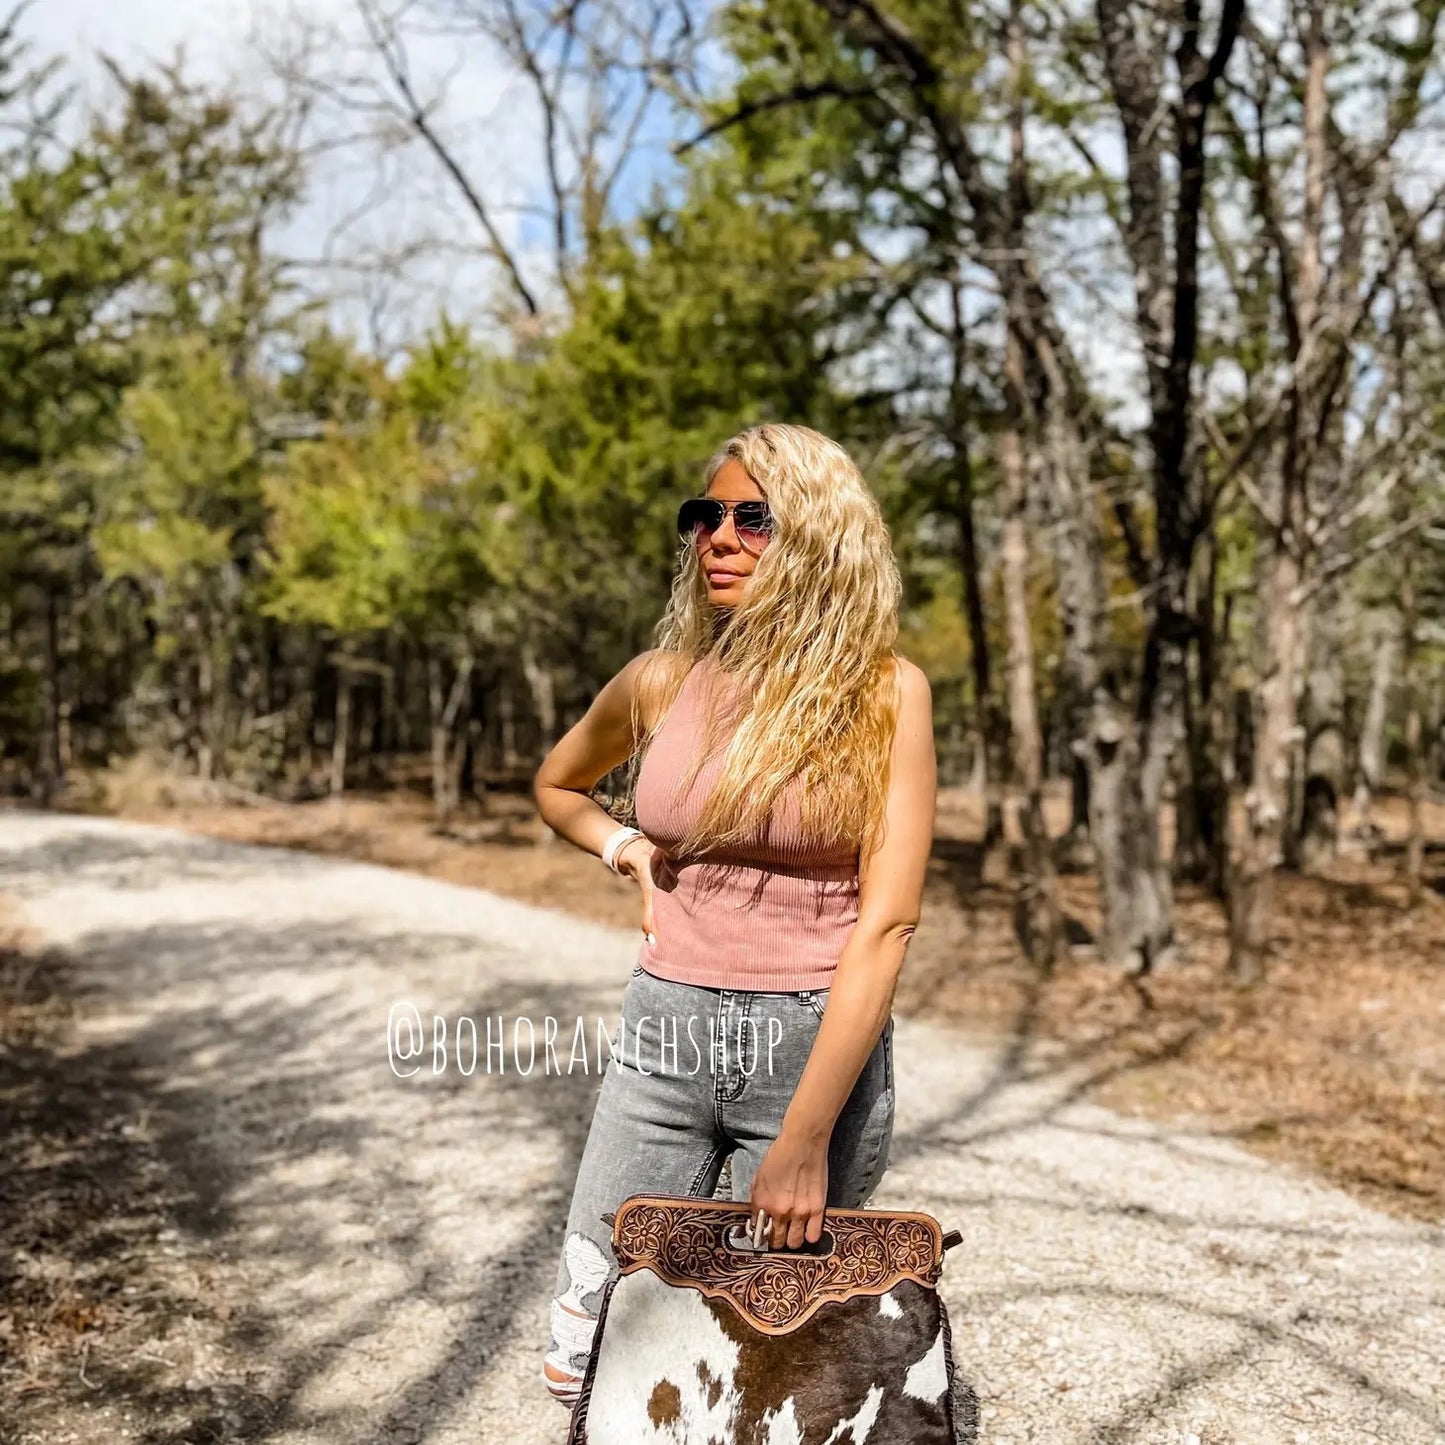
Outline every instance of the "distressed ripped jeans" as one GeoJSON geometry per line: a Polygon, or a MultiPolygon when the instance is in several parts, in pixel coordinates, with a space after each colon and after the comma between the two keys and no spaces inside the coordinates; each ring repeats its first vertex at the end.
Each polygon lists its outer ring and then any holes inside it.
{"type": "MultiPolygon", "coordinates": [[[[611,1229],[601,1218],[636,1193],[714,1197],[724,1160],[731,1154],[732,1199],[747,1201],[755,1172],[775,1139],[807,1062],[830,990],[783,992],[713,989],[664,980],[635,965],[624,995],[614,1064],[610,1054],[575,1184],[550,1315],[550,1339],[542,1370],[549,1393],[571,1408],[580,1393],[604,1288],[620,1272],[611,1249],[611,1229]]],[[[836,1122],[828,1149],[828,1207],[861,1208],[887,1169],[894,1117],[893,1018],[888,1020],[836,1122]]]]}

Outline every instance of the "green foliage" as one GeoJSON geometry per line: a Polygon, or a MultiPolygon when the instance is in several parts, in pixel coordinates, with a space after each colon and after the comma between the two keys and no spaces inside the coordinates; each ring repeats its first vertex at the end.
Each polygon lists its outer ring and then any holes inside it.
{"type": "Polygon", "coordinates": [[[0,367],[7,380],[0,392],[0,468],[10,472],[40,466],[100,433],[134,370],[134,359],[121,328],[110,320],[110,309],[147,261],[144,240],[128,216],[117,225],[114,209],[119,198],[100,155],[76,154],[14,170],[17,157],[0,158],[8,173],[0,174],[0,367]]]}
{"type": "MultiPolygon", "coordinates": [[[[502,680],[508,718],[574,705],[649,640],[676,565],[675,509],[726,437],[757,420],[802,421],[840,439],[859,457],[887,515],[907,587],[901,645],[945,688],[940,722],[963,725],[974,700],[961,572],[962,457],[967,453],[995,690],[1006,670],[996,547],[1001,355],[997,214],[1009,147],[1002,10],[901,0],[885,8],[938,71],[924,87],[868,39],[871,23],[799,0],[741,0],[714,11],[731,67],[724,87],[675,119],[688,145],[672,192],[658,192],[624,223],[589,228],[565,301],[507,347],[444,315],[394,365],[368,353],[297,302],[270,242],[306,183],[305,161],[266,107],[191,83],[176,67],[114,76],[113,103],[77,143],[61,145],[51,72],[30,66],[0,26],[0,420],[0,599],[11,647],[0,650],[0,726],[11,754],[39,755],[38,736],[74,717],[81,751],[161,738],[205,755],[303,757],[323,739],[338,643],[358,692],[391,678],[371,714],[428,712],[427,664],[466,656],[477,697],[502,680]],[[975,173],[943,161],[939,120],[969,138],[975,173]],[[952,286],[962,287],[960,335],[953,335],[952,286]]],[[[1088,328],[1102,300],[1126,313],[1133,283],[1116,231],[1130,200],[1093,10],[1024,5],[1030,252],[1057,315],[1088,328]]],[[[1258,138],[1221,121],[1211,137],[1199,376],[1214,429],[1194,439],[1213,481],[1260,414],[1280,365],[1280,278],[1271,263],[1271,219],[1259,213],[1258,138]]],[[[1146,435],[1110,421],[1098,376],[1069,377],[1083,401],[1108,600],[1106,663],[1138,668],[1145,587],[1131,571],[1114,500],[1134,506],[1133,529],[1150,545],[1146,435]]],[[[1063,717],[1058,679],[1065,649],[1044,444],[1029,437],[1040,533],[1028,578],[1043,713],[1063,717]]],[[[1234,595],[1235,655],[1245,656],[1263,528],[1237,477],[1210,518],[1219,596],[1234,595]]],[[[1299,162],[1294,95],[1277,82],[1269,100],[1281,205],[1299,162]]],[[[1438,334],[1411,321],[1416,413],[1440,394],[1438,334]]],[[[1427,646],[1443,589],[1433,532],[1414,535],[1427,646]]],[[[1393,548],[1369,560],[1353,585],[1370,606],[1391,606],[1401,555],[1393,548]]],[[[1422,423],[1414,503],[1438,493],[1440,416],[1422,423]]],[[[1417,36],[1390,63],[1429,70],[1430,56],[1417,36]]],[[[1366,546],[1383,517],[1362,512],[1354,542],[1366,546]]],[[[1267,487],[1270,444],[1252,459],[1267,487]]]]}
{"type": "Polygon", "coordinates": [[[143,380],[126,393],[121,408],[122,444],[96,460],[96,543],[101,568],[109,578],[131,577],[152,601],[158,620],[193,606],[219,607],[235,599],[235,570],[253,549],[260,522],[259,472],[249,404],[232,377],[228,363],[208,337],[192,335],[153,351],[143,380]]]}
{"type": "Polygon", "coordinates": [[[381,630],[409,615],[414,607],[418,567],[422,562],[423,481],[404,415],[356,440],[336,433],[317,443],[302,443],[291,450],[286,470],[266,483],[271,549],[268,613],[285,621],[317,623],[345,636],[381,630]]]}
{"type": "Polygon", "coordinates": [[[282,136],[280,116],[190,82],[177,66],[162,67],[156,78],[127,74],[110,65],[123,100],[114,123],[98,122],[90,143],[116,181],[124,203],[145,238],[148,264],[130,304],[153,325],[184,334],[203,329],[240,370],[249,362],[261,335],[275,322],[273,310],[282,293],[278,264],[264,251],[266,228],[286,216],[301,191],[302,159],[282,136]]]}
{"type": "Polygon", "coordinates": [[[353,427],[363,425],[391,392],[392,386],[380,361],[357,350],[347,340],[326,327],[308,327],[294,339],[294,356],[273,383],[277,408],[301,420],[316,419],[353,427]]]}
{"type": "MultiPolygon", "coordinates": [[[[45,633],[47,616],[57,617],[59,653],[31,652],[24,666],[53,674],[44,689],[56,731],[63,684],[54,669],[102,659],[139,687],[154,663],[177,657],[210,673],[227,665],[228,648],[243,620],[246,577],[260,522],[254,439],[256,387],[244,384],[258,341],[272,324],[278,277],[262,250],[263,232],[294,196],[295,157],[277,142],[270,117],[242,118],[233,103],[190,86],[173,70],[154,80],[133,80],[116,71],[117,104],[73,145],[59,142],[58,107],[33,108],[43,71],[29,70],[9,31],[0,33],[0,119],[11,142],[0,153],[0,364],[7,378],[0,397],[0,574],[15,633],[45,633]],[[116,588],[140,602],[144,655],[131,658],[132,626],[114,627],[116,588]]],[[[108,680],[104,694],[122,702],[126,694],[108,680]]]]}
{"type": "MultiPolygon", "coordinates": [[[[486,359],[460,330],[445,323],[414,351],[397,383],[385,387],[376,375],[369,376],[370,411],[358,425],[331,418],[320,440],[297,443],[265,484],[269,529],[267,614],[284,621],[315,624],[347,638],[401,626],[427,636],[484,629],[487,598],[517,580],[519,548],[490,457],[485,398],[486,359]]],[[[313,351],[328,375],[351,379],[368,375],[360,359],[344,362],[334,344],[313,351]]]]}
{"type": "Polygon", "coordinates": [[[725,159],[696,167],[685,201],[676,209],[648,208],[632,228],[604,233],[579,284],[575,312],[531,365],[502,367],[489,405],[494,463],[527,531],[531,568],[521,583],[532,634],[561,640],[573,633],[567,609],[582,606],[620,618],[625,647],[636,648],[661,606],[676,557],[675,513],[680,500],[699,491],[702,466],[727,437],[753,421],[787,419],[840,430],[843,416],[827,373],[836,289],[854,263],[832,256],[833,217],[802,204],[740,201],[746,187],[725,159]]]}

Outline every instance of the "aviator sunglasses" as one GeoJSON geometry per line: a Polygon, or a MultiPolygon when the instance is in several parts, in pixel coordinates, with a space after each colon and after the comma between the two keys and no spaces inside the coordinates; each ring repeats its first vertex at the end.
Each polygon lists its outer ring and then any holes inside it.
{"type": "Polygon", "coordinates": [[[678,514],[678,533],[685,541],[702,543],[722,526],[728,514],[733,513],[735,530],[741,544],[750,551],[760,552],[774,534],[774,518],[766,500],[751,500],[729,503],[706,497],[693,497],[682,502],[678,514]]]}

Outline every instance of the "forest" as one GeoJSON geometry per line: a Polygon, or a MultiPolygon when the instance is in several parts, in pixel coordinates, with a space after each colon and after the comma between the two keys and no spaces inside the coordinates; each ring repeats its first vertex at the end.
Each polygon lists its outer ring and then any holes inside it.
{"type": "Polygon", "coordinates": [[[1227,922],[1229,976],[1246,985],[1267,969],[1279,871],[1327,872],[1341,847],[1379,848],[1378,800],[1400,799],[1406,824],[1395,861],[1413,907],[1437,907],[1426,812],[1445,784],[1445,93],[1441,0],[717,0],[351,0],[344,45],[319,32],[271,36],[264,90],[197,78],[183,63],[109,67],[104,101],[82,105],[63,62],[34,52],[17,9],[0,30],[0,766],[11,797],[65,807],[90,773],[140,756],[237,797],[299,801],[388,788],[424,765],[437,830],[526,780],[607,679],[650,642],[678,556],[675,511],[723,440],[756,420],[803,421],[847,445],[884,505],[907,591],[899,647],[932,683],[941,779],[981,798],[982,842],[1013,870],[1023,952],[1044,969],[1065,952],[1061,870],[1097,879],[1100,958],[1139,974],[1167,967],[1182,943],[1175,892],[1200,888],[1227,922]],[[316,266],[286,242],[321,167],[343,147],[358,166],[427,168],[451,203],[456,230],[316,266]],[[538,137],[524,215],[503,214],[493,170],[449,132],[436,50],[495,58],[538,137]],[[407,335],[343,323],[339,295],[377,299],[409,265],[447,266],[486,263],[472,307],[411,316],[407,335]],[[1067,829],[1045,823],[1048,790],[1067,790],[1067,829]]]}

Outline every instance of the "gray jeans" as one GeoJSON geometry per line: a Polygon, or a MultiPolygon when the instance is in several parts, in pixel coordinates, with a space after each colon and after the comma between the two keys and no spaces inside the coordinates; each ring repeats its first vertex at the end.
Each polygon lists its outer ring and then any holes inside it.
{"type": "MultiPolygon", "coordinates": [[[[604,1287],[618,1273],[609,1226],[600,1218],[635,1193],[714,1196],[723,1162],[731,1154],[732,1199],[747,1201],[755,1171],[776,1138],[812,1048],[830,990],[766,992],[704,988],[660,979],[637,965],[624,994],[613,1065],[610,1055],[576,1180],[558,1273],[544,1377],[553,1396],[571,1405],[586,1366],[604,1287]]],[[[827,1206],[855,1208],[865,1204],[886,1171],[894,1117],[893,1021],[890,1016],[836,1122],[828,1150],[827,1206]]]]}

